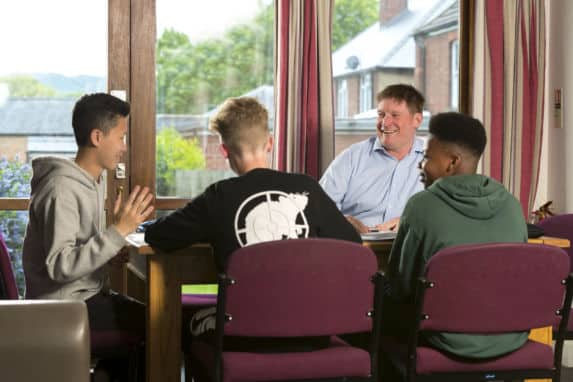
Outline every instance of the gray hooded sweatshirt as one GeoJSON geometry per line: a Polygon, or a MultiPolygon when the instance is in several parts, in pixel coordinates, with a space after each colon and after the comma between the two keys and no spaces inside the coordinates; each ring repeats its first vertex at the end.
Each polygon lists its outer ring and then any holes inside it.
{"type": "Polygon", "coordinates": [[[126,243],[124,237],[113,227],[105,228],[104,195],[104,182],[95,180],[91,175],[71,160],[54,157],[42,157],[32,161],[33,171],[29,212],[29,220],[23,245],[23,264],[26,280],[26,298],[39,299],[68,299],[85,300],[96,294],[103,288],[106,276],[105,265],[126,243]]]}

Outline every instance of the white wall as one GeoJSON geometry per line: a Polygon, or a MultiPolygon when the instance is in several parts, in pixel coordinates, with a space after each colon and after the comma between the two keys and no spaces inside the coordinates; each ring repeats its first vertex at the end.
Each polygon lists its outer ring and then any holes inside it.
{"type": "Polygon", "coordinates": [[[541,174],[536,206],[548,200],[552,200],[554,209],[558,213],[573,212],[573,45],[571,37],[573,33],[573,0],[546,0],[548,16],[547,21],[548,30],[546,94],[545,133],[542,157],[541,174]],[[562,102],[563,128],[555,128],[556,122],[553,105],[553,93],[554,88],[563,88],[562,102]]]}

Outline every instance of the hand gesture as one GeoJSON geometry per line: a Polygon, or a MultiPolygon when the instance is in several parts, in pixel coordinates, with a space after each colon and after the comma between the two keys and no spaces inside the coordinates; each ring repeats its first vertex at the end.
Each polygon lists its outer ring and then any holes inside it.
{"type": "Polygon", "coordinates": [[[117,198],[114,205],[115,227],[121,235],[126,236],[130,233],[136,230],[137,227],[148,218],[154,209],[150,202],[153,200],[153,194],[150,193],[148,187],[135,186],[124,205],[122,206],[121,198],[117,198]]]}

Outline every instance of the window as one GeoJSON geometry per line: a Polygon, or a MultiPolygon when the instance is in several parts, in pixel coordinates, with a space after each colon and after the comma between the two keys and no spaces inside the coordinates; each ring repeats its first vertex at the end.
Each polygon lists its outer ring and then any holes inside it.
{"type": "Polygon", "coordinates": [[[372,108],[372,78],[371,73],[366,73],[360,76],[360,112],[365,112],[372,108]]]}
{"type": "Polygon", "coordinates": [[[347,81],[346,79],[342,79],[338,81],[337,98],[337,110],[336,114],[338,118],[346,118],[348,115],[348,100],[347,81]]]}
{"type": "Polygon", "coordinates": [[[74,103],[84,93],[106,91],[107,77],[107,35],[108,5],[106,0],[79,2],[75,0],[55,0],[47,2],[32,0],[23,0],[14,2],[0,2],[0,34],[2,38],[2,59],[0,63],[0,180],[0,231],[7,244],[17,280],[20,294],[24,292],[24,282],[21,260],[21,253],[26,224],[28,220],[27,205],[30,192],[31,160],[39,156],[52,155],[74,157],[77,149],[71,124],[71,115],[74,103]]]}
{"type": "Polygon", "coordinates": [[[459,40],[455,40],[451,43],[450,54],[451,60],[450,75],[450,105],[453,110],[458,110],[459,90],[459,40]]]}
{"type": "Polygon", "coordinates": [[[362,141],[375,134],[376,118],[376,94],[389,85],[399,83],[412,84],[425,96],[424,119],[418,134],[423,138],[427,133],[427,125],[432,114],[458,108],[457,100],[459,89],[451,87],[453,75],[458,76],[458,36],[459,2],[455,0],[366,0],[358,2],[351,0],[335,0],[332,27],[332,52],[333,83],[337,84],[336,103],[337,109],[335,123],[335,155],[351,144],[362,141]],[[342,105],[341,92],[346,92],[346,104],[342,105]],[[449,70],[455,67],[456,72],[449,70]],[[455,46],[450,44],[456,40],[455,46]]]}
{"type": "Polygon", "coordinates": [[[272,129],[274,118],[274,2],[251,0],[242,2],[242,6],[237,9],[235,0],[214,0],[207,2],[182,2],[166,0],[156,0],[157,26],[156,59],[156,192],[158,197],[192,198],[200,193],[213,182],[234,175],[219,151],[219,137],[209,130],[209,119],[216,114],[223,101],[228,97],[249,96],[257,98],[269,111],[269,125],[272,129]]]}

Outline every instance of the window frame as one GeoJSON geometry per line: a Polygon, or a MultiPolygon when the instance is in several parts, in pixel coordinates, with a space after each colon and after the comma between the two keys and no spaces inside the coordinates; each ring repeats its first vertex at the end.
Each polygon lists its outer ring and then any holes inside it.
{"type": "Polygon", "coordinates": [[[337,81],[337,99],[336,116],[339,118],[348,118],[348,81],[345,77],[337,81]]]}
{"type": "Polygon", "coordinates": [[[449,53],[450,51],[450,107],[454,110],[458,110],[459,106],[459,91],[460,87],[459,78],[460,78],[459,65],[460,61],[459,56],[459,39],[455,39],[450,42],[449,53]]]}
{"type": "MultiPolygon", "coordinates": [[[[110,175],[108,189],[112,190],[121,184],[129,190],[134,184],[143,184],[155,190],[155,63],[156,17],[155,0],[108,0],[108,90],[121,89],[126,90],[132,108],[128,143],[130,147],[138,147],[137,151],[130,148],[127,160],[127,179],[119,181],[110,175]]],[[[473,36],[471,29],[474,19],[474,0],[460,0],[459,43],[459,82],[467,85],[459,88],[459,111],[466,113],[470,112],[469,99],[471,92],[470,54],[473,36]]],[[[0,198],[0,210],[28,210],[29,198],[0,198]]],[[[181,206],[190,199],[163,197],[155,200],[156,209],[173,209],[181,206]]],[[[348,97],[345,98],[346,110],[348,110],[348,97]]],[[[341,117],[338,106],[336,112],[337,117],[341,117]]],[[[108,207],[114,202],[108,199],[108,207]]]]}
{"type": "Polygon", "coordinates": [[[372,108],[372,72],[365,72],[360,75],[360,90],[359,111],[360,113],[368,111],[372,108]]]}

